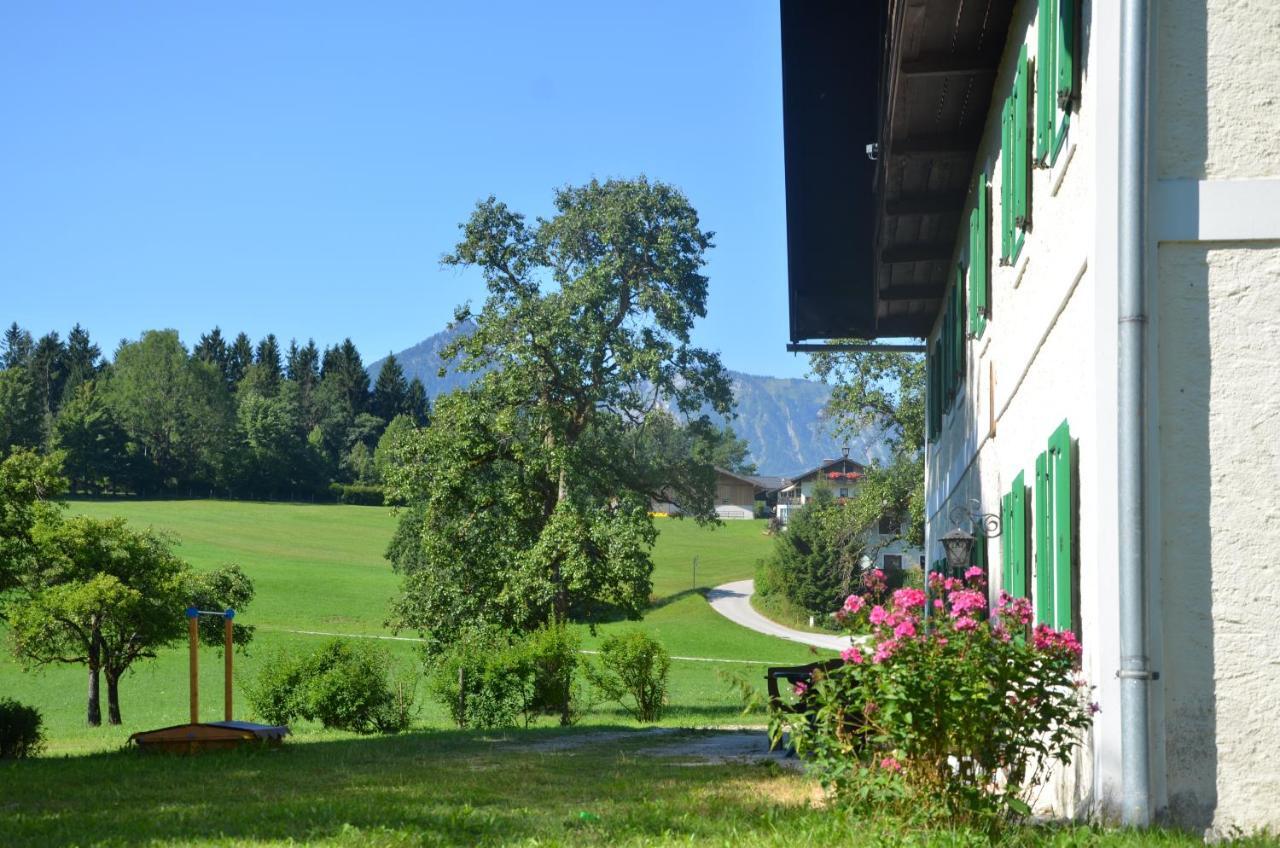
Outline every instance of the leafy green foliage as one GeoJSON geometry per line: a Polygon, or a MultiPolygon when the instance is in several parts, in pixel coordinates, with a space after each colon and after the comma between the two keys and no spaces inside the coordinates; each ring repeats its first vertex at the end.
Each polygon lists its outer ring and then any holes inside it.
{"type": "Polygon", "coordinates": [[[623,634],[616,634],[609,637],[602,643],[598,662],[586,665],[587,680],[608,700],[617,702],[639,722],[652,722],[660,719],[666,702],[668,672],[670,668],[670,658],[666,650],[657,640],[639,629],[623,634]]]}
{"type": "Polygon", "coordinates": [[[925,362],[918,354],[873,352],[811,354],[813,374],[834,388],[827,407],[836,436],[855,437],[869,427],[879,428],[891,451],[890,459],[869,469],[850,502],[856,509],[846,514],[849,533],[870,529],[882,514],[893,520],[895,526],[906,526],[903,538],[913,546],[923,546],[924,533],[925,362]]]}
{"type": "Polygon", "coordinates": [[[67,483],[61,472],[61,453],[42,456],[31,450],[17,450],[0,461],[0,595],[29,581],[39,568],[40,558],[36,539],[37,528],[56,523],[60,518],[61,503],[57,499],[66,491],[67,483]]]}
{"type": "Polygon", "coordinates": [[[430,695],[447,710],[454,723],[460,728],[491,729],[517,726],[523,717],[527,724],[537,689],[535,672],[526,655],[506,632],[493,627],[475,627],[460,631],[450,646],[432,658],[428,679],[430,695]]]}
{"type": "Polygon", "coordinates": [[[856,578],[865,543],[865,533],[847,531],[847,506],[838,503],[827,486],[818,486],[809,503],[793,515],[786,530],[775,536],[773,553],[768,563],[760,569],[763,579],[756,589],[765,597],[778,592],[795,606],[814,615],[823,617],[840,602],[856,578]]]}
{"type": "Polygon", "coordinates": [[[396,675],[387,652],[379,647],[357,640],[334,639],[307,655],[277,654],[261,668],[257,677],[247,687],[246,695],[256,714],[271,724],[284,725],[299,718],[318,721],[325,727],[361,733],[396,733],[407,729],[413,717],[413,682],[396,675]]]}
{"type": "MultiPolygon", "coordinates": [[[[611,612],[638,618],[647,601],[654,531],[646,510],[650,501],[684,486],[686,479],[667,479],[629,448],[629,437],[663,396],[683,415],[694,416],[706,405],[723,414],[730,407],[729,385],[717,355],[690,345],[691,324],[705,313],[707,280],[700,272],[710,240],[684,196],[670,186],[641,180],[596,182],[555,192],[555,216],[532,223],[492,198],[480,203],[463,227],[463,237],[445,264],[479,268],[489,292],[482,311],[457,310],[456,321],[474,320],[475,332],[454,338],[440,356],[481,375],[471,387],[439,402],[431,425],[418,436],[419,463],[400,469],[388,482],[396,501],[422,504],[421,552],[397,564],[406,577],[399,621],[445,642],[468,624],[491,624],[504,629],[529,629],[547,620],[598,619],[611,612]]],[[[710,516],[713,477],[702,476],[695,515],[710,516]]]]}
{"type": "Polygon", "coordinates": [[[0,760],[9,759],[22,759],[37,755],[43,748],[45,740],[42,724],[42,717],[39,710],[22,704],[9,698],[0,698],[0,760]]]}

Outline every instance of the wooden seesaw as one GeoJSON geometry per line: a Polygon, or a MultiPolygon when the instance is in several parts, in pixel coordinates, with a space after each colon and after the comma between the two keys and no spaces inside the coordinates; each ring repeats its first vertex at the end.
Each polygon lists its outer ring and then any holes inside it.
{"type": "Polygon", "coordinates": [[[189,625],[190,723],[134,733],[129,738],[140,750],[173,753],[198,753],[203,751],[234,748],[249,744],[280,745],[289,731],[288,726],[273,726],[232,720],[232,647],[234,609],[215,611],[202,611],[190,606],[185,612],[189,625]],[[199,721],[199,683],[198,679],[199,619],[201,615],[218,616],[225,620],[224,675],[224,721],[205,723],[199,721]]]}

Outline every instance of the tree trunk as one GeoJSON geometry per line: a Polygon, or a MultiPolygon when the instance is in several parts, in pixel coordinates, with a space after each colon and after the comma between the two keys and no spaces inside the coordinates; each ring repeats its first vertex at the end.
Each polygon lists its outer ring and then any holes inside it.
{"type": "Polygon", "coordinates": [[[96,637],[91,643],[89,650],[88,675],[87,724],[92,727],[101,726],[100,683],[100,647],[96,637]]]}
{"type": "Polygon", "coordinates": [[[118,693],[119,674],[108,671],[106,673],[108,701],[108,721],[110,725],[121,725],[121,720],[118,693]]]}

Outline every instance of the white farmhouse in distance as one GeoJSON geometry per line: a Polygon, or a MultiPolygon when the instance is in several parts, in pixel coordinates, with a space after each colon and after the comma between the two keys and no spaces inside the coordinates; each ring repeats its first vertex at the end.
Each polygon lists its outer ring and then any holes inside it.
{"type": "Polygon", "coordinates": [[[851,339],[918,345],[928,353],[926,509],[929,559],[936,559],[958,504],[1002,516],[999,536],[983,540],[993,588],[1032,598],[1038,621],[1077,632],[1084,647],[1084,672],[1102,705],[1081,757],[1040,796],[1058,813],[1142,825],[1165,821],[1210,835],[1280,828],[1280,647],[1275,630],[1280,539],[1280,140],[1280,3],[1236,0],[864,0],[781,0],[791,342],[851,339]]]}
{"type": "MultiPolygon", "coordinates": [[[[818,486],[826,486],[838,502],[855,496],[858,484],[866,472],[866,467],[846,457],[825,460],[815,468],[785,480],[778,493],[777,516],[785,525],[794,511],[804,507],[813,497],[818,486]]],[[[920,548],[911,546],[900,537],[907,529],[903,526],[895,526],[890,519],[883,519],[867,540],[872,553],[863,558],[862,567],[892,570],[924,565],[924,553],[920,548]]]]}

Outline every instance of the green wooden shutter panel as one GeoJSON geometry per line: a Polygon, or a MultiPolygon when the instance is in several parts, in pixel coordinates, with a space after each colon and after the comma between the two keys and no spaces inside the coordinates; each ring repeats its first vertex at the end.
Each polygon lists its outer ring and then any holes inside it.
{"type": "Polygon", "coordinates": [[[1007,494],[1003,496],[1001,504],[1001,547],[1002,575],[1001,586],[1004,592],[1013,595],[1013,549],[1015,542],[1015,538],[1013,534],[1013,495],[1012,490],[1007,494]]]}
{"type": "Polygon", "coordinates": [[[978,319],[977,337],[982,337],[990,312],[990,260],[989,227],[986,176],[984,171],[979,177],[977,202],[973,244],[970,260],[970,273],[978,278],[975,287],[976,306],[974,310],[978,319]]]}
{"type": "Polygon", "coordinates": [[[1008,97],[1002,111],[1001,126],[1002,138],[1001,147],[1001,260],[1008,260],[1012,255],[1013,185],[1013,170],[1012,166],[1013,146],[1012,132],[1013,98],[1008,97]]]}
{"type": "MultiPolygon", "coordinates": [[[[1030,112],[1029,77],[1026,45],[1024,43],[1020,53],[1015,81],[1014,146],[1015,153],[1013,165],[1015,169],[1015,212],[1014,225],[1019,230],[1027,230],[1030,222],[1029,183],[1030,174],[1028,122],[1030,112]]],[[[1017,233],[1018,242],[1015,246],[1015,256],[1021,245],[1021,234],[1017,233]]]]}
{"type": "Polygon", "coordinates": [[[1076,0],[1057,0],[1057,14],[1055,18],[1054,38],[1056,73],[1054,105],[1058,110],[1069,114],[1074,94],[1075,62],[1076,0]]]}
{"type": "Polygon", "coordinates": [[[1055,40],[1054,31],[1057,21],[1057,12],[1055,0],[1039,0],[1037,22],[1038,47],[1036,61],[1037,90],[1036,95],[1036,159],[1041,162],[1047,161],[1053,135],[1054,115],[1056,108],[1054,61],[1055,40]]]}
{"type": "Polygon", "coordinates": [[[1054,609],[1053,596],[1053,571],[1050,535],[1052,505],[1051,501],[1050,468],[1047,451],[1037,455],[1035,470],[1035,601],[1036,623],[1052,625],[1054,609]]]}
{"type": "Polygon", "coordinates": [[[980,335],[978,324],[979,320],[978,306],[979,300],[976,289],[978,282],[977,272],[978,268],[975,251],[977,236],[977,223],[978,211],[976,207],[972,210],[969,220],[969,261],[967,282],[968,282],[967,302],[968,306],[968,325],[970,334],[976,337],[980,335]]]}
{"type": "Polygon", "coordinates": [[[1075,483],[1075,466],[1068,422],[1064,421],[1049,439],[1049,451],[1051,462],[1050,480],[1053,505],[1052,541],[1054,585],[1054,619],[1057,629],[1070,629],[1073,625],[1073,575],[1075,524],[1074,495],[1075,483]]]}
{"type": "Polygon", "coordinates": [[[953,289],[953,296],[955,300],[955,324],[954,341],[956,348],[956,394],[958,395],[965,378],[966,337],[964,331],[965,300],[964,295],[964,265],[957,264],[956,284],[953,289]]]}
{"type": "Polygon", "coordinates": [[[1028,549],[1026,491],[1024,476],[1021,472],[1014,479],[1011,494],[1012,526],[1012,579],[1010,593],[1016,597],[1027,597],[1027,555],[1028,549]]]}

